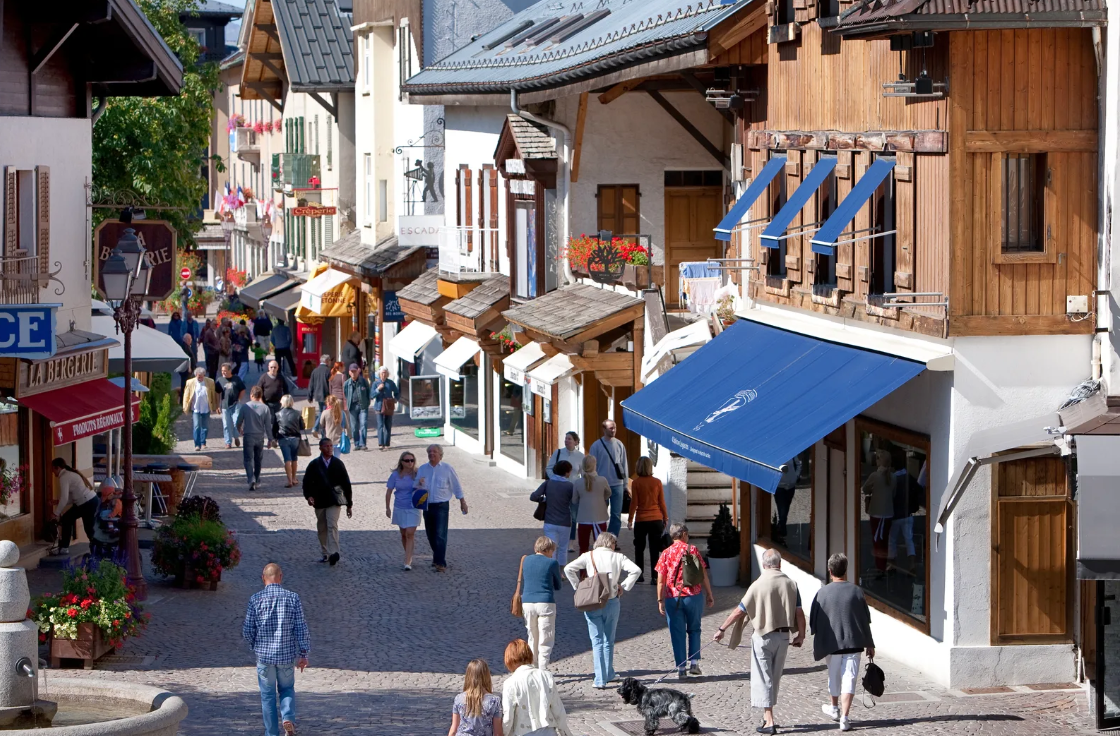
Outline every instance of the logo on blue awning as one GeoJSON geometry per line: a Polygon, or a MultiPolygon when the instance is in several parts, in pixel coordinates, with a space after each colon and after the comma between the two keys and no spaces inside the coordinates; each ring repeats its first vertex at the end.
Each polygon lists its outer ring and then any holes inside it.
{"type": "Polygon", "coordinates": [[[693,431],[699,431],[706,425],[710,425],[717,421],[724,416],[745,406],[757,397],[757,391],[753,389],[746,389],[736,393],[735,395],[726,400],[722,406],[708,415],[702,422],[695,427],[693,431]]]}

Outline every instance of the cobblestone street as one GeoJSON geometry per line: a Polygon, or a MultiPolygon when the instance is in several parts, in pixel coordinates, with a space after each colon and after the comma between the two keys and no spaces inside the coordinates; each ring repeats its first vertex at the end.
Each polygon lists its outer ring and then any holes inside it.
{"type": "MultiPolygon", "coordinates": [[[[259,574],[265,562],[278,561],[285,570],[284,584],[301,595],[312,634],[311,667],[298,677],[298,724],[303,734],[442,734],[447,732],[452,699],[460,690],[466,661],[479,655],[489,661],[499,689],[504,645],[525,630],[508,612],[519,560],[539,534],[527,496],[532,486],[451,447],[445,456],[462,477],[470,507],[469,516],[452,515],[447,575],[429,569],[430,551],[422,533],[417,535],[417,563],[413,572],[403,572],[399,535],[384,514],[384,481],[401,448],[421,449],[421,441],[399,434],[394,453],[356,452],[343,457],[355,482],[355,518],[341,520],[342,561],[332,568],[319,564],[313,514],[296,489],[284,489],[279,452],[267,452],[263,488],[250,494],[243,476],[240,450],[221,450],[220,425],[213,421],[209,446],[215,468],[199,481],[197,492],[217,498],[225,521],[238,532],[244,556],[239,567],[225,574],[217,592],[175,590],[168,581],[150,579],[150,629],[95,672],[66,671],[65,676],[120,678],[157,685],[185,697],[191,711],[181,733],[192,735],[262,732],[254,664],[240,633],[246,601],[260,586],[259,574]]],[[[853,705],[855,727],[901,734],[971,734],[1092,733],[1083,691],[1017,689],[1007,694],[968,695],[946,692],[884,659],[889,694],[872,709],[853,705]]],[[[554,668],[576,734],[640,733],[636,711],[623,706],[616,692],[593,690],[589,641],[583,617],[573,609],[571,588],[561,591],[554,668]]],[[[703,676],[681,683],[707,733],[753,733],[759,715],[749,708],[749,650],[712,646],[704,651],[703,676]]],[[[623,598],[616,657],[619,674],[652,678],[672,666],[667,630],[657,611],[654,587],[642,584],[623,598]]],[[[790,652],[777,717],[783,732],[811,732],[835,729],[819,712],[826,693],[824,666],[812,661],[810,644],[790,652]]],[[[705,641],[742,594],[741,588],[717,589],[717,605],[704,618],[705,641]]],[[[33,591],[56,583],[57,572],[40,571],[31,574],[33,591]]],[[[624,528],[622,550],[632,556],[631,536],[624,528]]],[[[190,452],[190,442],[180,442],[179,451],[190,452]]]]}

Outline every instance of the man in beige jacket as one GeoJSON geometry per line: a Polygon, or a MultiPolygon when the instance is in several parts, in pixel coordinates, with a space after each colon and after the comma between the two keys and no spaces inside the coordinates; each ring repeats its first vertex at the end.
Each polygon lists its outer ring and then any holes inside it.
{"type": "Polygon", "coordinates": [[[789,645],[800,647],[805,639],[805,618],[798,589],[794,581],[781,572],[781,555],[776,549],[770,549],[763,554],[761,575],[749,588],[737,608],[730,614],[714,636],[714,640],[719,641],[728,627],[734,626],[729,642],[730,648],[735,648],[741,639],[743,624],[749,619],[754,629],[751,641],[752,645],[751,697],[752,707],[763,708],[763,722],[756,730],[760,733],[777,734],[773,716],[773,708],[777,700],[780,682],[789,645]],[[789,636],[794,629],[796,634],[791,643],[789,636]]]}
{"type": "Polygon", "coordinates": [[[187,381],[183,391],[183,412],[193,416],[193,437],[196,451],[200,451],[206,444],[208,433],[208,425],[211,412],[220,412],[220,396],[217,390],[213,379],[206,377],[206,370],[201,367],[197,367],[194,372],[195,377],[187,381]]]}

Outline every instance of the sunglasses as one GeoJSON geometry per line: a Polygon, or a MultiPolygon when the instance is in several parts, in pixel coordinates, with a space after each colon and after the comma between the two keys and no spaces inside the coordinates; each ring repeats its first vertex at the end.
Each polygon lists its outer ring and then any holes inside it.
{"type": "Polygon", "coordinates": [[[401,460],[404,463],[414,463],[416,459],[412,458],[405,458],[401,460]]]}

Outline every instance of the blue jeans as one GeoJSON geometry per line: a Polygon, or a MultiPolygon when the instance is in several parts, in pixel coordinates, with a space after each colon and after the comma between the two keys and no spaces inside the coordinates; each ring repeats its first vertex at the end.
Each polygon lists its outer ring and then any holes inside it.
{"type": "Polygon", "coordinates": [[[325,410],[325,402],[316,402],[318,406],[318,411],[314,425],[312,429],[313,432],[318,432],[320,431],[322,415],[325,410]]]}
{"type": "Polygon", "coordinates": [[[394,416],[382,414],[378,411],[377,416],[377,421],[378,443],[379,447],[389,447],[391,443],[392,431],[392,427],[394,416]]]}
{"type": "Polygon", "coordinates": [[[602,687],[615,678],[616,674],[613,668],[613,659],[616,630],[619,617],[620,603],[618,598],[611,598],[602,609],[584,612],[592,645],[594,669],[594,686],[602,687]]]}
{"type": "Polygon", "coordinates": [[[261,697],[262,713],[266,736],[281,736],[281,721],[295,721],[295,689],[294,664],[278,665],[257,664],[258,683],[261,697]]]}
{"type": "Polygon", "coordinates": [[[237,405],[224,407],[222,411],[223,437],[226,445],[232,445],[234,439],[239,437],[236,427],[236,423],[241,411],[241,403],[235,404],[237,405]]]}
{"type": "Polygon", "coordinates": [[[667,597],[665,601],[665,609],[672,645],[675,665],[679,668],[683,668],[689,663],[698,664],[700,658],[701,640],[701,620],[704,604],[704,596],[702,592],[691,596],[675,597],[667,597]],[[685,647],[687,635],[687,654],[685,647]]]}
{"type": "Polygon", "coordinates": [[[204,446],[207,440],[208,432],[208,424],[210,416],[209,412],[204,413],[200,412],[193,412],[193,435],[194,443],[196,447],[204,446]]]}
{"type": "Polygon", "coordinates": [[[350,409],[350,431],[355,448],[364,448],[367,444],[367,433],[368,409],[359,409],[350,409]]]}
{"type": "Polygon", "coordinates": [[[609,502],[610,516],[607,530],[616,536],[620,533],[624,491],[625,493],[625,483],[615,485],[611,485],[611,494],[609,502]]]}
{"type": "Polygon", "coordinates": [[[433,565],[446,567],[446,553],[448,534],[449,501],[440,503],[429,503],[427,508],[423,513],[425,531],[429,544],[433,551],[433,565]]]}
{"type": "Polygon", "coordinates": [[[248,482],[252,484],[259,482],[263,459],[265,441],[264,436],[258,435],[248,435],[243,438],[243,459],[248,482]]]}

